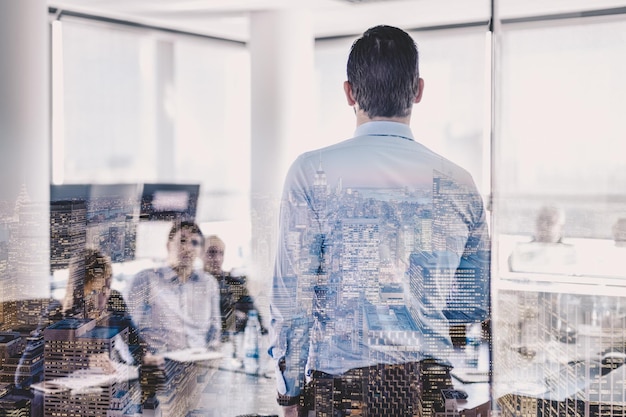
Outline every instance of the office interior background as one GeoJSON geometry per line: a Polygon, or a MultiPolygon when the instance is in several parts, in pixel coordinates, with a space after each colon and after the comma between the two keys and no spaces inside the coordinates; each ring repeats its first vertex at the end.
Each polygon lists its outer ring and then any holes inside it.
{"type": "MultiPolygon", "coordinates": [[[[245,271],[262,308],[266,309],[274,242],[275,203],[288,165],[299,153],[350,138],[356,122],[341,90],[350,44],[368,27],[381,23],[399,26],[413,34],[420,51],[420,70],[425,82],[424,101],[415,106],[411,123],[416,139],[470,171],[488,205],[492,240],[492,391],[506,415],[536,415],[540,408],[549,415],[625,415],[626,397],[623,377],[606,382],[606,354],[622,377],[626,338],[626,274],[622,265],[626,249],[626,82],[626,2],[610,0],[532,1],[341,0],[289,1],[51,1],[43,2],[0,2],[0,173],[0,296],[4,299],[61,296],[66,275],[50,266],[50,225],[37,219],[49,218],[51,188],[72,185],[131,185],[140,191],[146,185],[163,185],[163,191],[183,193],[198,184],[196,219],[206,234],[218,234],[226,241],[226,267],[245,271]],[[537,214],[543,206],[557,206],[565,215],[562,242],[568,245],[565,261],[559,248],[548,258],[511,265],[511,254],[533,239],[537,214]],[[541,358],[555,367],[523,367],[541,358]],[[567,381],[567,387],[545,388],[546,381],[567,381]],[[570,366],[583,361],[600,363],[599,368],[570,366]]],[[[164,260],[168,221],[143,219],[136,212],[135,245],[133,255],[114,262],[115,284],[123,291],[127,279],[140,269],[164,260]]]]}

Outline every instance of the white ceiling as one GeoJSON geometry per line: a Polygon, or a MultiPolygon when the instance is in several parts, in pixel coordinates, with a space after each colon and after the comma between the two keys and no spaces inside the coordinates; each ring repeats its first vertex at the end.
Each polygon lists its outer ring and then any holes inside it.
{"type": "Polygon", "coordinates": [[[371,26],[379,24],[389,24],[408,29],[426,26],[432,26],[470,21],[483,21],[489,17],[489,0],[48,0],[48,6],[63,10],[124,20],[142,24],[162,27],[247,42],[249,38],[249,18],[256,12],[293,9],[310,11],[315,37],[326,37],[348,35],[358,35],[371,26]]]}
{"type": "MultiPolygon", "coordinates": [[[[47,0],[48,6],[63,10],[129,21],[135,23],[247,42],[249,38],[250,17],[257,12],[297,9],[310,12],[315,37],[354,36],[360,34],[369,27],[379,24],[388,24],[407,29],[487,21],[491,14],[491,0],[47,0]]],[[[495,0],[498,15],[503,19],[625,7],[626,0],[495,0]]]]}

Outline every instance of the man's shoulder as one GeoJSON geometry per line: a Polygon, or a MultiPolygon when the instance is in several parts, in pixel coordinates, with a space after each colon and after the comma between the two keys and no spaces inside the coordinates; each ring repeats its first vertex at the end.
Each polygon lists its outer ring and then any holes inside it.
{"type": "Polygon", "coordinates": [[[193,281],[205,284],[208,286],[213,287],[213,286],[217,287],[219,286],[217,278],[207,272],[206,272],[202,270],[198,270],[194,271],[195,280],[193,281]]]}
{"type": "Polygon", "coordinates": [[[160,277],[164,276],[167,269],[166,267],[156,267],[152,268],[149,268],[142,270],[135,274],[132,280],[133,285],[136,285],[149,282],[150,281],[154,282],[160,277]]]}
{"type": "Polygon", "coordinates": [[[247,279],[245,275],[241,274],[234,273],[231,271],[224,274],[224,278],[228,284],[237,285],[243,285],[245,284],[247,279]]]}
{"type": "Polygon", "coordinates": [[[152,268],[147,268],[140,271],[134,276],[138,277],[158,275],[159,275],[163,268],[161,267],[156,267],[152,268]]]}

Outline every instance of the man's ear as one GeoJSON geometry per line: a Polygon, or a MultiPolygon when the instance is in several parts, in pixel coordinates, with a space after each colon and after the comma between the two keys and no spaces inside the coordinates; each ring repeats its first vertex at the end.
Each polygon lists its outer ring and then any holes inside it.
{"type": "Polygon", "coordinates": [[[352,91],[352,87],[349,81],[344,81],[344,82],[343,86],[345,95],[349,106],[353,106],[356,105],[356,101],[354,98],[352,91]]]}
{"type": "Polygon", "coordinates": [[[415,98],[414,103],[419,103],[421,100],[424,88],[424,80],[421,78],[419,78],[418,83],[418,92],[415,98]]]}

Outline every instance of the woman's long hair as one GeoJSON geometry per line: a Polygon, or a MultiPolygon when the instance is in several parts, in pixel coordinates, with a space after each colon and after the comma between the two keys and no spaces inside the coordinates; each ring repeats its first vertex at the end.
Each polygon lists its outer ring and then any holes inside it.
{"type": "MultiPolygon", "coordinates": [[[[110,258],[96,249],[86,249],[71,258],[69,269],[69,274],[63,306],[63,311],[64,315],[78,315],[87,318],[90,311],[96,308],[102,308],[102,306],[94,306],[85,301],[85,288],[89,286],[100,277],[104,279],[105,283],[104,289],[109,290],[112,274],[112,266],[110,258]]],[[[109,294],[101,294],[105,297],[109,294]]],[[[106,299],[104,306],[106,309],[106,299]]],[[[93,294],[97,296],[100,294],[93,294]]]]}

